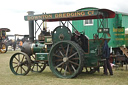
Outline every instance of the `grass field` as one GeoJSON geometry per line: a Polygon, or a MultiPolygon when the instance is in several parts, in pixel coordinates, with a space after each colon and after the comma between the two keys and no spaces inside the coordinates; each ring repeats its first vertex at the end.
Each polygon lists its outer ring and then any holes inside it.
{"type": "MultiPolygon", "coordinates": [[[[117,70],[113,69],[114,73],[114,75],[112,76],[103,76],[102,74],[103,72],[101,71],[100,73],[96,72],[95,74],[89,74],[91,75],[83,73],[76,77],[77,78],[69,79],[64,79],[58,78],[54,75],[53,74],[49,68],[48,66],[42,73],[35,73],[29,72],[29,74],[25,76],[17,76],[12,73],[9,66],[9,61],[12,54],[16,52],[12,51],[8,51],[8,52],[4,54],[0,54],[0,85],[128,85],[128,71],[124,70],[117,70]]],[[[102,68],[101,69],[102,71],[102,68]]]]}

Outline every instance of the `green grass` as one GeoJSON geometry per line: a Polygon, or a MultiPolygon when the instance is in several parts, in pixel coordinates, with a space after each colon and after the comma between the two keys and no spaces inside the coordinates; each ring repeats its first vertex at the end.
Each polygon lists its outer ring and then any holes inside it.
{"type": "Polygon", "coordinates": [[[96,72],[95,74],[89,74],[91,75],[83,73],[79,75],[75,78],[71,79],[64,79],[58,78],[53,74],[49,68],[48,66],[42,73],[35,73],[29,72],[29,74],[25,76],[18,76],[13,74],[10,69],[9,65],[9,61],[12,54],[16,52],[12,51],[8,51],[8,52],[4,54],[0,54],[0,85],[128,85],[128,71],[124,70],[123,71],[121,70],[117,70],[113,69],[114,73],[114,75],[112,76],[104,76],[102,75],[103,71],[102,73],[102,67],[100,73],[96,72]]]}

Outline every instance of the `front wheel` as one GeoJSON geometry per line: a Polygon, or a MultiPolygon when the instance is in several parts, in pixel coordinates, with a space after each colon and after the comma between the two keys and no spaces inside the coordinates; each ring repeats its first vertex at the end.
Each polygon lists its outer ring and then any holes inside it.
{"type": "Polygon", "coordinates": [[[77,76],[81,71],[83,67],[83,52],[80,46],[76,43],[72,41],[61,41],[57,43],[52,47],[51,51],[50,49],[49,58],[49,65],[51,70],[57,77],[64,78],[72,78],[77,76]]]}
{"type": "Polygon", "coordinates": [[[18,53],[13,54],[10,60],[10,68],[12,72],[16,75],[24,75],[28,74],[29,70],[30,72],[31,67],[31,63],[30,59],[28,55],[22,52],[18,52],[18,53]]]}

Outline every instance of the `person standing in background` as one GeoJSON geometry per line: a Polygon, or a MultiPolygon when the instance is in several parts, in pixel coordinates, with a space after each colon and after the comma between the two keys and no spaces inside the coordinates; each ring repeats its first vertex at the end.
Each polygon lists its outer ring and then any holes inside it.
{"type": "Polygon", "coordinates": [[[19,47],[21,48],[23,44],[23,42],[21,40],[19,43],[19,47]]]}
{"type": "Polygon", "coordinates": [[[13,40],[13,44],[12,45],[15,52],[16,46],[16,41],[13,40]]]}
{"type": "Polygon", "coordinates": [[[110,50],[108,45],[107,40],[105,40],[103,48],[103,58],[105,58],[104,65],[103,66],[104,70],[104,74],[107,75],[108,75],[108,71],[106,70],[109,70],[110,75],[113,75],[113,73],[111,65],[109,60],[110,58],[110,50]]]}

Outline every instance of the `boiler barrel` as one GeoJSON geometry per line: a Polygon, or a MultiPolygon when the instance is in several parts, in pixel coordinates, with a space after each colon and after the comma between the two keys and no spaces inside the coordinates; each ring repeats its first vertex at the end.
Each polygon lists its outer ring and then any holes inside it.
{"type": "Polygon", "coordinates": [[[29,55],[30,57],[32,54],[39,53],[44,53],[45,51],[45,44],[36,43],[26,42],[24,43],[23,44],[21,50],[23,52],[29,55]]]}
{"type": "Polygon", "coordinates": [[[45,44],[35,43],[33,43],[31,47],[31,49],[33,54],[38,53],[45,53],[45,44]]]}

